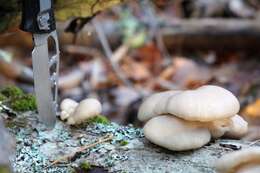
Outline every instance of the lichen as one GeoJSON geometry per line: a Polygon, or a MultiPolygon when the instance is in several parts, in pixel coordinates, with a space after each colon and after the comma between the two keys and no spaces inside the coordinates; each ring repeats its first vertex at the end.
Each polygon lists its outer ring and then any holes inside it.
{"type": "MultiPolygon", "coordinates": [[[[128,156],[117,154],[116,149],[121,141],[130,141],[143,136],[142,131],[133,127],[131,125],[123,127],[113,122],[108,124],[104,123],[91,123],[81,128],[76,128],[69,126],[58,120],[55,127],[52,131],[46,131],[45,127],[41,124],[33,113],[23,113],[9,121],[14,122],[8,128],[11,133],[16,137],[16,156],[12,162],[15,172],[26,172],[30,173],[37,172],[44,172],[41,170],[46,170],[45,173],[55,173],[53,172],[68,173],[73,172],[73,169],[81,168],[81,163],[86,161],[85,158],[92,154],[98,154],[103,153],[105,157],[98,158],[101,164],[97,166],[103,166],[106,168],[119,162],[127,160],[128,156]],[[65,160],[58,164],[51,165],[52,161],[56,160],[65,155],[73,153],[77,148],[89,145],[107,135],[112,133],[113,137],[111,141],[98,144],[90,148],[75,155],[67,160],[65,160]],[[20,125],[19,121],[26,122],[26,124],[20,125]]],[[[92,162],[85,162],[92,165],[92,162]]],[[[83,164],[84,167],[87,166],[83,164]]]]}

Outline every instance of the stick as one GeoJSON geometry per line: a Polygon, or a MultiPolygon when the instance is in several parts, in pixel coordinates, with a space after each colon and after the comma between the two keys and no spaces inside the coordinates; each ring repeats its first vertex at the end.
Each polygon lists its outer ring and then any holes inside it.
{"type": "Polygon", "coordinates": [[[99,139],[98,140],[98,141],[84,146],[80,147],[75,151],[69,154],[65,155],[61,157],[56,160],[53,161],[48,167],[52,166],[61,162],[61,161],[68,160],[70,158],[71,158],[77,154],[77,153],[82,152],[93,147],[94,147],[99,144],[104,143],[113,139],[113,135],[111,134],[109,134],[99,139]]]}
{"type": "Polygon", "coordinates": [[[112,67],[112,68],[116,75],[125,85],[130,87],[133,88],[133,86],[131,82],[126,78],[120,69],[117,63],[114,63],[113,59],[112,61],[113,53],[110,47],[107,39],[104,33],[102,28],[99,23],[96,19],[93,19],[92,22],[96,30],[97,34],[98,37],[101,43],[104,50],[106,56],[112,67]]]}

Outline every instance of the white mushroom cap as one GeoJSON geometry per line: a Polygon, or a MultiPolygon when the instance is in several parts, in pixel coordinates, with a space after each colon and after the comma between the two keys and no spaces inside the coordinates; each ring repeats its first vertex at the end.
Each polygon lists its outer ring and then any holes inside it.
{"type": "Polygon", "coordinates": [[[232,117],[231,117],[230,121],[229,130],[223,135],[226,137],[230,138],[234,138],[238,139],[246,135],[248,131],[248,124],[241,116],[237,115],[236,115],[232,117]]]}
{"type": "Polygon", "coordinates": [[[248,124],[241,116],[237,115],[233,116],[233,117],[220,120],[212,121],[214,122],[209,122],[207,126],[208,126],[209,129],[213,138],[220,138],[218,137],[224,136],[230,138],[238,139],[244,136],[248,131],[248,124]]]}
{"type": "Polygon", "coordinates": [[[182,91],[177,90],[175,91],[171,91],[165,92],[163,96],[159,99],[158,100],[153,109],[153,113],[156,115],[168,114],[166,110],[166,107],[170,98],[175,95],[182,92],[182,91]]]}
{"type": "Polygon", "coordinates": [[[88,98],[80,102],[78,106],[76,108],[73,114],[69,117],[68,118],[67,123],[71,125],[75,124],[79,124],[92,117],[94,117],[100,114],[101,114],[102,110],[102,106],[100,102],[96,99],[92,98],[88,98]]]}
{"type": "Polygon", "coordinates": [[[217,160],[216,165],[216,169],[217,169],[219,173],[236,173],[237,169],[238,171],[239,166],[244,166],[248,164],[255,163],[256,163],[260,164],[260,147],[252,147],[250,148],[244,149],[237,151],[229,153],[223,156],[219,159],[217,160]]]}
{"type": "Polygon", "coordinates": [[[239,111],[240,106],[238,101],[236,97],[229,91],[223,88],[216,86],[210,85],[206,85],[194,90],[188,90],[172,96],[169,99],[166,109],[167,113],[174,115],[186,120],[193,121],[198,121],[205,122],[232,117],[234,115],[239,111]]]}
{"type": "Polygon", "coordinates": [[[162,92],[154,94],[146,98],[142,104],[141,105],[138,112],[138,119],[141,121],[146,121],[158,115],[156,112],[164,112],[163,109],[165,109],[166,103],[166,102],[162,104],[158,105],[157,104],[162,101],[167,101],[167,98],[175,94],[181,92],[179,91],[164,91],[166,92],[162,92]],[[157,109],[158,109],[158,111],[154,110],[157,109]]]}
{"type": "Polygon", "coordinates": [[[60,107],[61,109],[61,113],[60,118],[63,120],[67,119],[75,110],[75,109],[78,105],[79,104],[75,101],[71,99],[67,98],[68,99],[64,99],[61,103],[60,107]]]}
{"type": "Polygon", "coordinates": [[[236,173],[260,173],[260,163],[254,163],[256,164],[251,164],[243,166],[241,168],[240,167],[236,173]]]}
{"type": "Polygon", "coordinates": [[[145,124],[144,129],[144,134],[147,139],[153,143],[168,149],[171,150],[178,151],[189,150],[199,148],[209,142],[211,137],[210,133],[208,129],[200,126],[200,123],[195,123],[182,120],[173,116],[162,115],[162,116],[155,117],[151,119],[145,124]]]}

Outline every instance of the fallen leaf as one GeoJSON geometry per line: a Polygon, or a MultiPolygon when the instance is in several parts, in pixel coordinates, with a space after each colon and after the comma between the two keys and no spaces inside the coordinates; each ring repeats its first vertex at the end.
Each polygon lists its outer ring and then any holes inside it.
{"type": "Polygon", "coordinates": [[[255,118],[256,117],[260,117],[260,98],[258,98],[254,103],[250,104],[244,108],[243,112],[242,110],[244,116],[255,118]]]}

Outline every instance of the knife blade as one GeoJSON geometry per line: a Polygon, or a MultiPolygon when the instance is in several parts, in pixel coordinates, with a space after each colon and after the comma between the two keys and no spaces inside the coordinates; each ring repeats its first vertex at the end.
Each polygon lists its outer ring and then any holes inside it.
{"type": "Polygon", "coordinates": [[[34,48],[32,52],[33,69],[34,81],[34,87],[37,103],[37,108],[39,115],[39,119],[49,128],[53,128],[55,125],[57,112],[57,108],[58,86],[57,88],[59,69],[59,47],[54,15],[53,6],[53,0],[22,0],[22,20],[20,28],[24,31],[32,33],[33,37],[34,44],[34,48]],[[52,56],[48,47],[53,46],[55,54],[52,56]],[[52,39],[55,45],[49,45],[50,44],[49,40],[52,39]]]}

